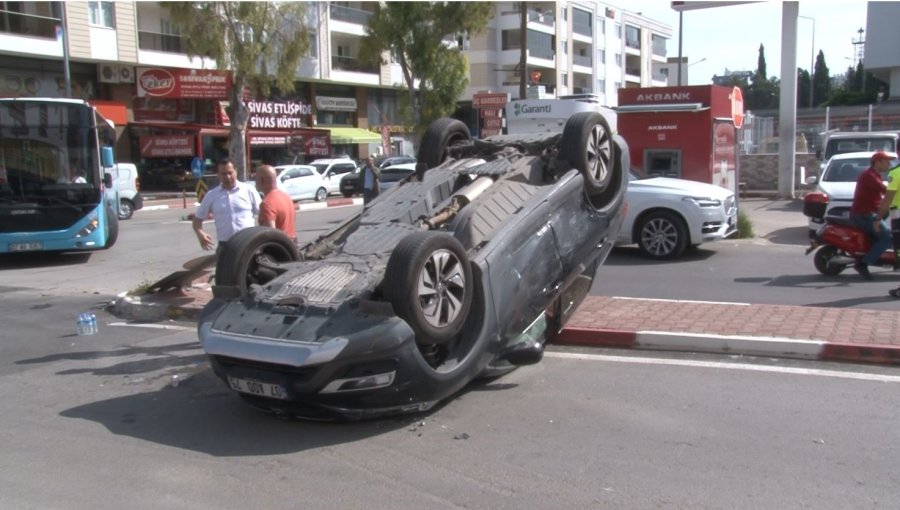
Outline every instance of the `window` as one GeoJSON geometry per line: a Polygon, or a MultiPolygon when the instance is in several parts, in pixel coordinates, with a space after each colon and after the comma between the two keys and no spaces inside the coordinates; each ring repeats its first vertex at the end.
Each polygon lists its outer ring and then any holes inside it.
{"type": "Polygon", "coordinates": [[[616,53],[615,56],[615,62],[620,68],[623,64],[623,55],[620,53],[616,53]]]}
{"type": "Polygon", "coordinates": [[[602,17],[598,17],[597,22],[597,28],[599,32],[599,33],[604,34],[606,33],[605,28],[605,19],[602,17]]]}
{"type": "Polygon", "coordinates": [[[600,49],[597,51],[598,57],[598,62],[605,66],[606,61],[605,50],[606,49],[600,49]]]}
{"type": "Polygon", "coordinates": [[[615,37],[619,39],[621,39],[622,35],[622,27],[621,23],[617,22],[615,24],[615,37]]]}
{"type": "Polygon", "coordinates": [[[563,86],[568,86],[568,74],[566,73],[562,73],[561,77],[561,81],[563,86]]]}
{"type": "Polygon", "coordinates": [[[89,17],[89,24],[96,26],[100,26],[110,28],[115,28],[114,19],[114,2],[108,1],[88,1],[89,17]]]}
{"type": "Polygon", "coordinates": [[[568,53],[567,49],[568,43],[566,40],[562,40],[561,49],[562,47],[562,54],[564,55],[568,55],[568,53]]]}

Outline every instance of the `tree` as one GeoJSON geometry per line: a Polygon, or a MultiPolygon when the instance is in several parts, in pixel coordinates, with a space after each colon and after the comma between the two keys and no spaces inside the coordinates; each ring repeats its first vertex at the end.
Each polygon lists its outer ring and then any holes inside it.
{"type": "Polygon", "coordinates": [[[824,53],[820,50],[816,58],[812,79],[813,106],[818,106],[830,96],[831,88],[831,83],[830,72],[825,62],[824,53]]]}
{"type": "Polygon", "coordinates": [[[758,63],[756,73],[754,79],[766,80],[767,78],[766,62],[763,43],[762,45],[761,43],[758,52],[758,63]]]}
{"type": "Polygon", "coordinates": [[[798,76],[797,97],[797,108],[806,108],[810,106],[811,80],[809,72],[804,69],[798,68],[797,71],[798,76]]]}
{"type": "Polygon", "coordinates": [[[777,78],[768,79],[766,72],[766,63],[765,59],[764,46],[761,44],[758,51],[758,65],[747,91],[746,103],[747,109],[756,110],[778,108],[779,94],[779,90],[777,78]]]}
{"type": "Polygon", "coordinates": [[[215,61],[218,69],[231,70],[233,75],[227,111],[231,121],[229,153],[241,179],[246,179],[246,130],[249,114],[243,101],[245,88],[255,97],[269,98],[273,82],[280,91],[293,91],[299,59],[308,51],[309,32],[305,23],[306,4],[302,2],[162,2],[163,6],[170,11],[172,22],[180,27],[187,53],[192,57],[206,56],[215,61]]]}
{"type": "Polygon", "coordinates": [[[485,29],[495,5],[485,2],[381,2],[376,5],[367,27],[359,58],[373,62],[381,62],[383,52],[389,51],[400,64],[405,86],[408,90],[409,110],[409,123],[414,126],[417,134],[422,132],[427,125],[436,118],[450,115],[456,108],[456,102],[467,84],[468,64],[460,48],[448,43],[445,38],[459,34],[476,34],[485,29]]]}

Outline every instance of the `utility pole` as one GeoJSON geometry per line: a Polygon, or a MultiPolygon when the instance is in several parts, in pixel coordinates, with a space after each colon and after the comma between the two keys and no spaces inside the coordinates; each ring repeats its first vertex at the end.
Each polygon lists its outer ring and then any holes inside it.
{"type": "Polygon", "coordinates": [[[520,5],[520,63],[519,61],[520,74],[519,99],[526,99],[527,85],[528,76],[527,69],[527,26],[528,20],[527,3],[523,1],[520,5]]]}
{"type": "Polygon", "coordinates": [[[63,52],[64,74],[65,82],[66,98],[72,98],[70,69],[69,56],[68,33],[66,10],[65,2],[58,2],[61,19],[61,28],[59,36],[62,38],[63,52]]]}

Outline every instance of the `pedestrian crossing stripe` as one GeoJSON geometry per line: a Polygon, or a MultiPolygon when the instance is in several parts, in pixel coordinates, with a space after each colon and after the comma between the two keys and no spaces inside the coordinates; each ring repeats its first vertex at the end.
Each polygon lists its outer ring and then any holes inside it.
{"type": "Polygon", "coordinates": [[[196,198],[198,202],[202,202],[203,199],[208,190],[206,183],[202,179],[198,179],[198,182],[196,188],[196,198]]]}

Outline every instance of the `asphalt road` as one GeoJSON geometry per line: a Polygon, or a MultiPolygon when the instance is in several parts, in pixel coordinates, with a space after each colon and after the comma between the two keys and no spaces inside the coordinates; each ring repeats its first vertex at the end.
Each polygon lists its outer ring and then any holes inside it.
{"type": "MultiPolygon", "coordinates": [[[[280,421],[247,408],[211,373],[192,328],[184,324],[124,324],[101,309],[115,293],[173,270],[183,261],[203,254],[178,210],[141,212],[124,225],[118,246],[88,257],[48,256],[0,259],[0,302],[4,318],[0,346],[0,395],[6,411],[0,417],[0,509],[378,508],[797,508],[892,508],[900,506],[900,473],[896,468],[900,452],[900,373],[890,368],[708,356],[587,350],[553,347],[541,364],[474,386],[428,415],[345,424],[280,421]],[[74,316],[90,308],[99,314],[101,333],[87,337],[74,336],[74,316]]],[[[733,272],[700,270],[729,256],[729,264],[758,265],[753,271],[773,279],[774,259],[786,259],[783,273],[802,266],[764,239],[710,245],[708,256],[672,267],[633,259],[619,249],[603,272],[606,286],[638,286],[665,273],[686,279],[688,272],[710,273],[691,285],[658,283],[644,286],[686,296],[704,284],[738,287],[739,300],[767,291],[774,301],[806,293],[825,300],[845,289],[739,285],[733,272]]],[[[313,237],[347,214],[336,209],[299,214],[298,223],[304,236],[313,237]]]]}

